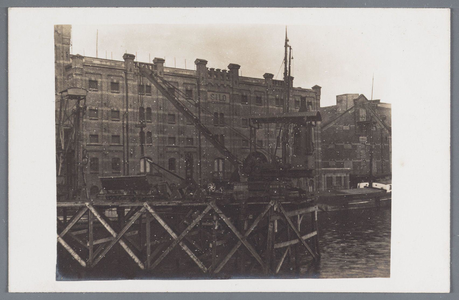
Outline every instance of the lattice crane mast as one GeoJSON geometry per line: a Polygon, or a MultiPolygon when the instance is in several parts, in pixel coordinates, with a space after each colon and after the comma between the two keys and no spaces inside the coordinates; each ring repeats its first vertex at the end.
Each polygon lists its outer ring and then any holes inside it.
{"type": "Polygon", "coordinates": [[[137,65],[139,69],[141,74],[151,82],[169,101],[173,104],[175,108],[183,114],[188,121],[192,122],[195,126],[214,147],[236,168],[243,163],[230,151],[223,145],[217,137],[217,135],[215,135],[204,125],[198,117],[194,115],[192,111],[185,106],[177,97],[168,90],[167,86],[168,82],[166,80],[155,75],[153,71],[145,64],[138,63],[137,65]]]}

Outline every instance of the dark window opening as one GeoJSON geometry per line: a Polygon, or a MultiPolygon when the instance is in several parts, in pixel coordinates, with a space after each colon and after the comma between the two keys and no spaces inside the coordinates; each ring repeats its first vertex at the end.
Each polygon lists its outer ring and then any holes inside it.
{"type": "Polygon", "coordinates": [[[193,98],[193,90],[191,89],[186,89],[185,92],[186,98],[191,99],[193,98]]]}
{"type": "Polygon", "coordinates": [[[143,145],[145,144],[145,133],[144,131],[140,131],[139,134],[140,144],[143,145]]]}
{"type": "Polygon", "coordinates": [[[146,110],[146,121],[148,122],[152,122],[152,110],[149,106],[146,110]]]}
{"type": "Polygon", "coordinates": [[[97,173],[99,172],[99,159],[96,157],[91,157],[90,160],[90,172],[97,173]]]}
{"type": "Polygon", "coordinates": [[[111,110],[111,119],[114,120],[120,120],[120,111],[118,110],[111,110]]]}
{"type": "Polygon", "coordinates": [[[175,146],[176,144],[176,137],[168,137],[168,145],[175,146]]]}
{"type": "Polygon", "coordinates": [[[143,95],[145,92],[145,86],[141,84],[139,84],[138,87],[138,93],[139,95],[143,95]]]}
{"type": "Polygon", "coordinates": [[[194,145],[194,141],[192,137],[188,137],[190,138],[186,138],[186,145],[188,146],[192,146],[194,145]]]}
{"type": "Polygon", "coordinates": [[[93,91],[97,91],[98,89],[98,81],[96,80],[89,80],[89,90],[93,91]]]}
{"type": "Polygon", "coordinates": [[[242,142],[242,147],[249,147],[249,141],[247,139],[243,139],[242,142]]]}
{"type": "Polygon", "coordinates": [[[144,107],[139,107],[139,121],[145,121],[145,111],[144,107]]]}
{"type": "Polygon", "coordinates": [[[247,95],[241,95],[241,104],[249,104],[248,97],[247,95]]]}
{"type": "Polygon", "coordinates": [[[120,86],[119,82],[111,82],[110,85],[111,92],[116,92],[116,93],[120,91],[120,86]]]}
{"type": "Polygon", "coordinates": [[[89,143],[94,144],[100,143],[99,142],[99,135],[97,134],[92,134],[94,135],[90,135],[89,138],[89,143]]]}
{"type": "Polygon", "coordinates": [[[98,109],[89,109],[88,111],[88,115],[90,119],[98,119],[98,109]]]}
{"type": "Polygon", "coordinates": [[[224,159],[220,158],[218,158],[214,160],[214,177],[218,179],[223,179],[225,166],[224,165],[224,159]]]}
{"type": "Polygon", "coordinates": [[[213,121],[213,125],[215,126],[219,126],[219,114],[215,112],[214,114],[213,121]]]}
{"type": "Polygon", "coordinates": [[[152,132],[148,131],[146,137],[146,143],[150,145],[153,143],[152,132]]]}
{"type": "Polygon", "coordinates": [[[121,170],[121,162],[120,158],[112,158],[112,172],[117,173],[119,173],[121,170]]]}
{"type": "Polygon", "coordinates": [[[111,139],[111,143],[114,144],[121,144],[121,140],[120,135],[112,135],[111,139]]]}
{"type": "Polygon", "coordinates": [[[331,188],[333,184],[333,178],[329,176],[326,177],[326,182],[327,188],[331,188]]]}
{"type": "Polygon", "coordinates": [[[300,100],[296,99],[294,101],[294,105],[295,109],[301,108],[300,107],[300,100]]]}
{"type": "Polygon", "coordinates": [[[260,148],[264,147],[263,146],[263,140],[257,140],[256,144],[257,142],[257,147],[260,148]]]}
{"type": "Polygon", "coordinates": [[[171,124],[175,124],[176,122],[176,118],[175,114],[168,114],[168,123],[171,124]]]}
{"type": "Polygon", "coordinates": [[[249,122],[247,118],[242,118],[242,127],[248,127],[249,126],[249,122]]]}
{"type": "Polygon", "coordinates": [[[260,96],[256,96],[255,103],[256,105],[261,106],[263,105],[262,97],[260,96]]]}
{"type": "Polygon", "coordinates": [[[301,144],[301,131],[299,127],[294,127],[293,132],[293,154],[296,155],[300,155],[301,153],[302,148],[303,148],[301,144]]]}
{"type": "Polygon", "coordinates": [[[220,113],[219,118],[219,125],[221,126],[225,126],[225,122],[224,115],[223,113],[220,113]]]}
{"type": "Polygon", "coordinates": [[[169,158],[168,163],[168,169],[171,171],[176,171],[176,159],[174,158],[169,158]]]}
{"type": "Polygon", "coordinates": [[[146,85],[145,88],[145,92],[147,95],[151,95],[151,85],[146,85]]]}

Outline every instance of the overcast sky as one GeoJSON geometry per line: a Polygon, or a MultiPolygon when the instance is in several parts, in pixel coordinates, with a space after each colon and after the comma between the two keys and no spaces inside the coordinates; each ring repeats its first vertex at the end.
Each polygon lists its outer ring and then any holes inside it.
{"type": "Polygon", "coordinates": [[[402,14],[371,10],[354,12],[347,14],[322,14],[310,16],[308,24],[196,24],[118,25],[72,25],[72,53],[96,57],[96,34],[98,30],[98,57],[122,60],[122,56],[125,52],[137,54],[137,60],[145,62],[157,57],[166,58],[166,66],[182,68],[194,69],[194,59],[201,58],[208,60],[208,67],[226,69],[229,63],[241,64],[241,75],[262,78],[264,73],[273,73],[276,79],[282,79],[282,64],[284,52],[285,25],[288,25],[288,35],[293,51],[293,59],[292,74],[295,78],[293,85],[308,88],[317,85],[322,87],[322,107],[335,104],[336,95],[348,93],[360,93],[371,99],[372,79],[374,74],[373,99],[380,99],[384,102],[392,103],[398,99],[391,90],[391,76],[408,71],[408,66],[395,62],[405,61],[402,56],[411,51],[415,56],[423,36],[421,30],[412,30],[421,19],[417,20],[402,14]]]}

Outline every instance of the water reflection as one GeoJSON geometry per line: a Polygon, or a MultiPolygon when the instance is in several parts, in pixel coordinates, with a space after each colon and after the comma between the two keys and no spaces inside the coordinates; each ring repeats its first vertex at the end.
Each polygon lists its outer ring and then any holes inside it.
{"type": "Polygon", "coordinates": [[[319,227],[320,239],[321,259],[314,269],[315,277],[324,278],[352,278],[375,277],[390,277],[390,250],[391,228],[391,212],[389,207],[384,209],[351,210],[335,212],[323,212],[319,214],[319,227]]]}

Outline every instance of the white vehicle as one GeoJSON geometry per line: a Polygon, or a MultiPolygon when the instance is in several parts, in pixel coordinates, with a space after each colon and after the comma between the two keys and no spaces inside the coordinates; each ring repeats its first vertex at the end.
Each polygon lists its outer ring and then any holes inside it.
{"type": "Polygon", "coordinates": [[[369,187],[369,183],[367,182],[361,182],[363,183],[358,183],[357,186],[357,188],[367,188],[369,187]]]}
{"type": "MultiPolygon", "coordinates": [[[[382,189],[389,193],[392,189],[392,185],[390,184],[386,184],[378,183],[374,182],[372,185],[372,188],[378,189],[382,189]]],[[[357,183],[357,188],[367,188],[369,187],[369,183],[367,182],[357,183]]]]}

